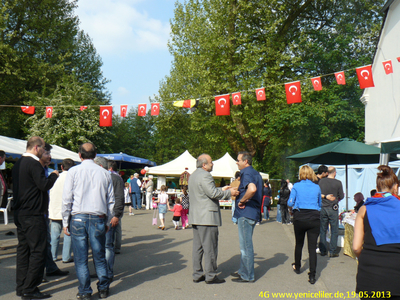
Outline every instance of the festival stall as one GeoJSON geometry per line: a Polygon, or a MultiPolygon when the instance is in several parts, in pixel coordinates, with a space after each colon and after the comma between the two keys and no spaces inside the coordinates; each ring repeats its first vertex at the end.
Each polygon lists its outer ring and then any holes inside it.
{"type": "MultiPolygon", "coordinates": [[[[16,161],[22,154],[26,152],[26,147],[27,141],[3,136],[0,136],[0,150],[5,151],[7,161],[11,160],[16,161]]],[[[61,147],[56,145],[52,145],[51,155],[52,157],[52,161],[55,165],[55,168],[57,168],[57,164],[61,163],[64,158],[69,158],[76,162],[81,162],[78,154],[74,152],[61,147]]]]}

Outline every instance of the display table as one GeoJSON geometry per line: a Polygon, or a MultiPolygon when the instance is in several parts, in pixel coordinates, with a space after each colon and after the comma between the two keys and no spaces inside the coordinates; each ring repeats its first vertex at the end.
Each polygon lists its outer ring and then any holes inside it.
{"type": "Polygon", "coordinates": [[[348,256],[352,257],[353,259],[357,258],[353,250],[353,248],[354,226],[357,213],[353,212],[351,213],[346,213],[346,215],[343,220],[345,230],[344,241],[343,253],[348,256]]]}

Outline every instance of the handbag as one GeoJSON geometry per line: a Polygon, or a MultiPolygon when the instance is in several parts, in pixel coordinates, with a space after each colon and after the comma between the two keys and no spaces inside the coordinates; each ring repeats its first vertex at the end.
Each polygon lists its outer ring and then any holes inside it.
{"type": "Polygon", "coordinates": [[[157,227],[158,223],[157,218],[157,214],[158,208],[156,208],[155,210],[154,208],[153,214],[152,225],[156,225],[157,227]]]}

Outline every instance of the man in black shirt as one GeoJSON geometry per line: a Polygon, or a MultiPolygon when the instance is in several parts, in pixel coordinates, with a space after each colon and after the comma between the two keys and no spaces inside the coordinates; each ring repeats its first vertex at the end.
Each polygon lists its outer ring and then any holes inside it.
{"type": "Polygon", "coordinates": [[[339,256],[336,252],[338,233],[339,222],[338,213],[338,202],[344,198],[344,194],[342,184],[339,180],[335,179],[336,175],[336,169],[332,166],[328,168],[328,177],[322,178],[319,182],[320,190],[321,188],[322,205],[320,213],[321,214],[320,243],[319,248],[322,256],[326,255],[328,250],[326,244],[326,233],[329,223],[331,228],[331,235],[329,253],[329,257],[337,257],[339,256]]]}
{"type": "Polygon", "coordinates": [[[17,296],[22,296],[22,299],[41,299],[50,297],[50,294],[39,292],[38,285],[42,283],[45,263],[47,232],[45,217],[48,211],[48,195],[47,191],[51,188],[58,177],[58,171],[52,172],[47,179],[44,170],[39,161],[45,150],[45,143],[43,139],[37,136],[28,139],[26,151],[14,166],[12,172],[13,176],[14,218],[15,225],[17,226],[18,244],[17,251],[16,284],[17,282],[16,292],[17,296]]]}

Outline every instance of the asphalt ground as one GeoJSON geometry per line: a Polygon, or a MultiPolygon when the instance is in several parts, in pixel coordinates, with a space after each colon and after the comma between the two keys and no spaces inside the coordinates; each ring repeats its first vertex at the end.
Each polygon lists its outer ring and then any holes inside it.
{"type": "MultiPolygon", "coordinates": [[[[275,221],[276,210],[271,212],[271,219],[256,226],[253,237],[255,256],[255,283],[232,283],[230,274],[239,268],[240,256],[237,227],[231,221],[231,211],[222,209],[223,226],[219,228],[219,245],[218,264],[219,276],[227,281],[221,284],[192,283],[192,229],[175,230],[172,221],[172,212],[167,213],[167,230],[163,231],[152,225],[153,212],[144,210],[135,211],[135,216],[129,216],[126,208],[122,223],[122,231],[123,237],[121,254],[116,255],[114,270],[115,276],[110,288],[110,299],[265,299],[346,299],[359,298],[354,294],[357,269],[357,261],[341,253],[338,259],[318,256],[317,281],[313,286],[308,281],[308,264],[307,241],[304,246],[301,275],[294,274],[291,265],[294,260],[294,237],[292,225],[283,225],[275,221]]],[[[16,248],[17,242],[16,235],[6,235],[9,231],[17,233],[11,217],[9,225],[3,225],[2,215],[0,217],[0,299],[18,299],[15,293],[16,248]]],[[[68,276],[55,278],[50,276],[49,282],[40,285],[41,290],[53,294],[52,299],[76,299],[78,283],[73,263],[65,264],[58,260],[59,269],[71,271],[68,276]]],[[[92,279],[93,299],[98,299],[96,279],[92,279]]],[[[94,273],[94,268],[90,257],[91,273],[94,273]]],[[[61,258],[61,249],[59,249],[59,258],[61,258]]]]}

